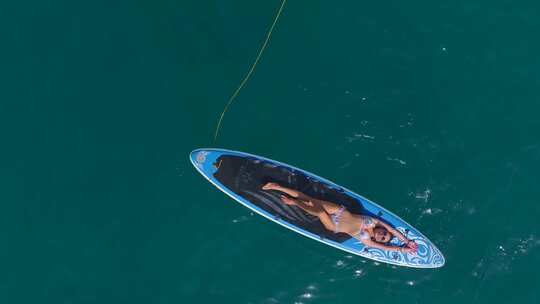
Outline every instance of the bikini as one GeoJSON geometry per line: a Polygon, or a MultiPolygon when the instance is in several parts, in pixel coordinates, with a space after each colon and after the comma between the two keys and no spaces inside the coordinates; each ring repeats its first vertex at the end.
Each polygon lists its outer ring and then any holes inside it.
{"type": "MultiPolygon", "coordinates": [[[[360,239],[368,239],[371,237],[370,236],[364,229],[369,226],[373,225],[373,221],[370,217],[366,216],[363,216],[362,223],[362,228],[355,234],[353,234],[353,238],[355,236],[359,236],[360,239]]],[[[338,233],[339,224],[339,220],[345,208],[342,204],[337,212],[330,215],[331,219],[334,224],[334,233],[338,233]]]]}
{"type": "Polygon", "coordinates": [[[365,230],[367,227],[372,226],[373,226],[374,222],[373,221],[370,217],[366,216],[363,216],[362,221],[362,228],[354,235],[352,236],[359,236],[359,238],[363,240],[368,239],[372,238],[371,237],[365,230]]]}
{"type": "Polygon", "coordinates": [[[342,204],[337,212],[330,215],[331,217],[331,219],[334,224],[334,232],[337,233],[338,233],[339,220],[342,214],[345,209],[345,208],[342,204]]]}

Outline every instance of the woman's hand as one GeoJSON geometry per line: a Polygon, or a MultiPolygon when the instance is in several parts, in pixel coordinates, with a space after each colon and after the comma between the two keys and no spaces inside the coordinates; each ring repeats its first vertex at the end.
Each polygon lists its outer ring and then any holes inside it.
{"type": "Polygon", "coordinates": [[[411,248],[407,247],[402,247],[400,251],[403,253],[413,254],[416,253],[416,249],[411,248]]]}
{"type": "Polygon", "coordinates": [[[408,240],[406,244],[406,247],[409,249],[414,250],[412,251],[416,252],[418,248],[418,244],[417,244],[412,240],[408,240]]]}

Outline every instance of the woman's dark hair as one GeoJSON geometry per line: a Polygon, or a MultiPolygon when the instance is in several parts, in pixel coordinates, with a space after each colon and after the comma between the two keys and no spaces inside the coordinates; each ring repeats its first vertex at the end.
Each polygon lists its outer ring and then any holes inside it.
{"type": "Polygon", "coordinates": [[[372,241],[376,242],[380,244],[385,244],[389,243],[392,239],[392,234],[384,227],[378,226],[373,229],[374,235],[375,236],[371,237],[372,241]],[[380,237],[387,239],[386,241],[380,240],[380,237]],[[379,239],[376,238],[379,236],[379,239]]]}

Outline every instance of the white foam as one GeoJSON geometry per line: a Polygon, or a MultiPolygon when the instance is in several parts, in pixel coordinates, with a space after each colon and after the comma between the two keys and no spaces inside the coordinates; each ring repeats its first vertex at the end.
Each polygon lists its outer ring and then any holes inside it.
{"type": "Polygon", "coordinates": [[[431,194],[431,190],[429,188],[425,188],[427,189],[423,191],[423,192],[415,194],[415,198],[417,199],[424,200],[422,201],[427,202],[429,199],[431,194]]]}
{"type": "Polygon", "coordinates": [[[391,161],[395,161],[400,163],[401,165],[405,165],[408,164],[404,161],[400,159],[396,158],[387,157],[387,160],[391,161]]]}
{"type": "Polygon", "coordinates": [[[354,136],[347,137],[347,140],[350,142],[357,141],[355,140],[363,139],[374,140],[375,138],[375,136],[373,136],[366,134],[356,133],[352,135],[354,136]]]}
{"type": "Polygon", "coordinates": [[[313,298],[313,294],[308,292],[309,293],[305,293],[300,296],[300,297],[305,299],[309,299],[313,298]]]}
{"type": "Polygon", "coordinates": [[[354,271],[354,277],[357,278],[363,277],[365,275],[365,271],[362,269],[358,269],[354,271]]]}

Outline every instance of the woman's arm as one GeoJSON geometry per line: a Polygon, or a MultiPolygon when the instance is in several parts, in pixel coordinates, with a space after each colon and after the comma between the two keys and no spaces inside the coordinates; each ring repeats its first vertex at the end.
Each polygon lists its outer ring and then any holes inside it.
{"type": "Polygon", "coordinates": [[[394,246],[390,246],[382,244],[375,242],[370,239],[362,239],[358,237],[354,236],[356,238],[362,242],[365,246],[384,250],[389,251],[395,251],[399,252],[406,253],[414,252],[414,250],[410,248],[406,247],[394,246]]]}
{"type": "Polygon", "coordinates": [[[378,224],[382,226],[386,229],[393,235],[399,239],[402,242],[409,248],[413,250],[417,250],[417,244],[412,240],[410,240],[404,235],[396,229],[391,226],[383,221],[378,219],[374,219],[376,224],[378,224]]]}
{"type": "Polygon", "coordinates": [[[398,238],[401,242],[406,243],[408,243],[409,239],[407,237],[397,230],[390,225],[381,220],[373,218],[374,222],[379,225],[384,227],[386,229],[393,235],[398,238]]]}

